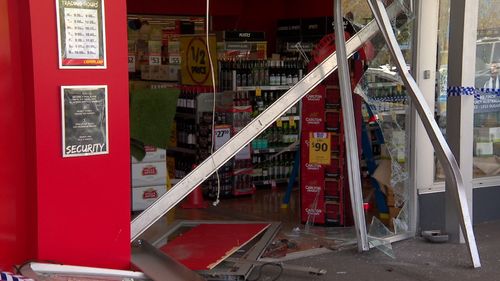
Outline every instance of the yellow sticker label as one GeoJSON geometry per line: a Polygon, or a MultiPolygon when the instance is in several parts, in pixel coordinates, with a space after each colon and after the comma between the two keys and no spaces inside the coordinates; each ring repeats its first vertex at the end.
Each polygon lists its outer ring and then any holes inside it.
{"type": "Polygon", "coordinates": [[[277,127],[282,127],[283,126],[281,118],[279,118],[276,122],[277,127]]]}
{"type": "Polygon", "coordinates": [[[290,116],[289,119],[289,121],[290,127],[294,127],[296,126],[295,122],[295,118],[294,116],[290,116]]]}
{"type": "Polygon", "coordinates": [[[257,87],[256,89],[255,96],[259,97],[262,96],[261,88],[257,87]]]}
{"type": "Polygon", "coordinates": [[[400,84],[399,83],[396,87],[398,93],[401,93],[402,91],[402,85],[400,84]]]}
{"type": "Polygon", "coordinates": [[[309,132],[309,163],[313,164],[330,165],[331,163],[331,137],[330,133],[326,132],[309,132]]]}

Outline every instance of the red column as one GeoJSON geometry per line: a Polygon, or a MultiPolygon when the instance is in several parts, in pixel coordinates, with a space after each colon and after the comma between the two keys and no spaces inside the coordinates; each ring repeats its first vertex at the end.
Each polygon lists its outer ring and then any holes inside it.
{"type": "Polygon", "coordinates": [[[124,0],[105,0],[107,60],[107,70],[59,70],[58,65],[58,56],[55,0],[0,0],[0,38],[3,43],[5,38],[11,44],[0,44],[0,63],[7,66],[6,76],[2,71],[0,82],[0,128],[3,136],[0,141],[3,162],[0,179],[0,264],[20,263],[27,259],[50,260],[66,264],[118,268],[128,268],[130,256],[130,176],[127,56],[126,5],[124,0]],[[71,158],[61,158],[61,128],[60,89],[61,85],[108,85],[108,101],[109,155],[71,158]],[[8,32],[3,22],[8,20],[8,32]]]}
{"type": "Polygon", "coordinates": [[[22,46],[21,41],[27,41],[26,36],[21,36],[25,28],[19,24],[21,10],[27,11],[27,1],[0,0],[0,53],[0,111],[0,152],[2,156],[0,168],[0,268],[11,270],[11,265],[35,256],[37,244],[36,238],[36,218],[33,211],[36,207],[36,189],[33,183],[36,175],[34,167],[34,149],[32,137],[34,132],[32,104],[28,101],[30,94],[25,90],[30,88],[29,74],[30,66],[21,67],[21,60],[30,59],[29,51],[22,59],[21,53],[28,50],[22,46]],[[23,75],[25,69],[27,74],[23,75]]]}

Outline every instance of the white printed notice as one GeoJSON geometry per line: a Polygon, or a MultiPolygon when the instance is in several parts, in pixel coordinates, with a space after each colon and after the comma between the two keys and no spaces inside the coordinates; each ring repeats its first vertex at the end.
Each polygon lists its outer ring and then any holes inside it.
{"type": "Polygon", "coordinates": [[[65,8],[64,11],[65,16],[66,38],[66,52],[67,50],[66,58],[71,59],[99,59],[99,35],[97,15],[97,10],[85,9],[65,8]]]}
{"type": "Polygon", "coordinates": [[[107,86],[61,86],[62,126],[63,157],[89,156],[103,154],[107,154],[109,150],[108,143],[107,90],[107,86]]]}
{"type": "Polygon", "coordinates": [[[56,0],[57,7],[59,46],[59,62],[60,68],[106,68],[105,54],[104,5],[103,0],[56,0]]]}

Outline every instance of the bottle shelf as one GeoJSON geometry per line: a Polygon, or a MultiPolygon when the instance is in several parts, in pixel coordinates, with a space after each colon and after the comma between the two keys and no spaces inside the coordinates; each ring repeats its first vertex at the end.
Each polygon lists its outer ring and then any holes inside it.
{"type": "Polygon", "coordinates": [[[169,147],[171,148],[167,148],[167,151],[182,153],[196,155],[196,153],[197,153],[195,149],[186,148],[178,147],[169,147]]]}
{"type": "Polygon", "coordinates": [[[292,119],[296,121],[300,120],[300,116],[296,115],[298,116],[281,116],[280,119],[282,121],[288,121],[292,118],[294,118],[292,119]]]}
{"type": "Polygon", "coordinates": [[[181,112],[177,112],[176,115],[176,117],[178,117],[186,119],[196,119],[196,113],[189,113],[181,112]]]}
{"type": "Polygon", "coordinates": [[[253,181],[254,185],[272,185],[274,181],[275,184],[287,183],[290,180],[287,178],[278,178],[280,179],[269,180],[265,180],[253,181]]]}
{"type": "Polygon", "coordinates": [[[293,86],[289,85],[277,85],[275,86],[242,86],[236,87],[236,91],[255,91],[259,88],[263,91],[271,91],[288,90],[293,86]]]}
{"type": "Polygon", "coordinates": [[[253,152],[255,154],[259,154],[276,153],[281,152],[285,150],[290,151],[292,152],[297,150],[297,146],[291,147],[290,149],[287,145],[287,147],[281,147],[262,149],[254,149],[253,152]]]}

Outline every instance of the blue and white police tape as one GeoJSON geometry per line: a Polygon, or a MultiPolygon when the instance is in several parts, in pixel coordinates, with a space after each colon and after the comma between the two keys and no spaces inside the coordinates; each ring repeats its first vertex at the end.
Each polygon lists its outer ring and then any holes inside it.
{"type": "Polygon", "coordinates": [[[453,96],[461,96],[474,95],[475,100],[480,100],[482,95],[493,95],[500,96],[500,89],[482,88],[478,88],[478,89],[471,87],[460,87],[454,86],[448,88],[447,93],[448,97],[453,96]]]}
{"type": "Polygon", "coordinates": [[[453,86],[448,88],[447,90],[448,96],[461,96],[474,95],[476,91],[476,89],[472,87],[463,87],[453,86]]]}
{"type": "Polygon", "coordinates": [[[481,88],[478,90],[482,93],[480,94],[488,94],[493,95],[500,96],[500,88],[495,89],[489,88],[481,88]]]}
{"type": "Polygon", "coordinates": [[[0,272],[0,280],[5,281],[34,281],[34,279],[29,278],[19,275],[14,275],[13,273],[7,272],[0,272]]]}

